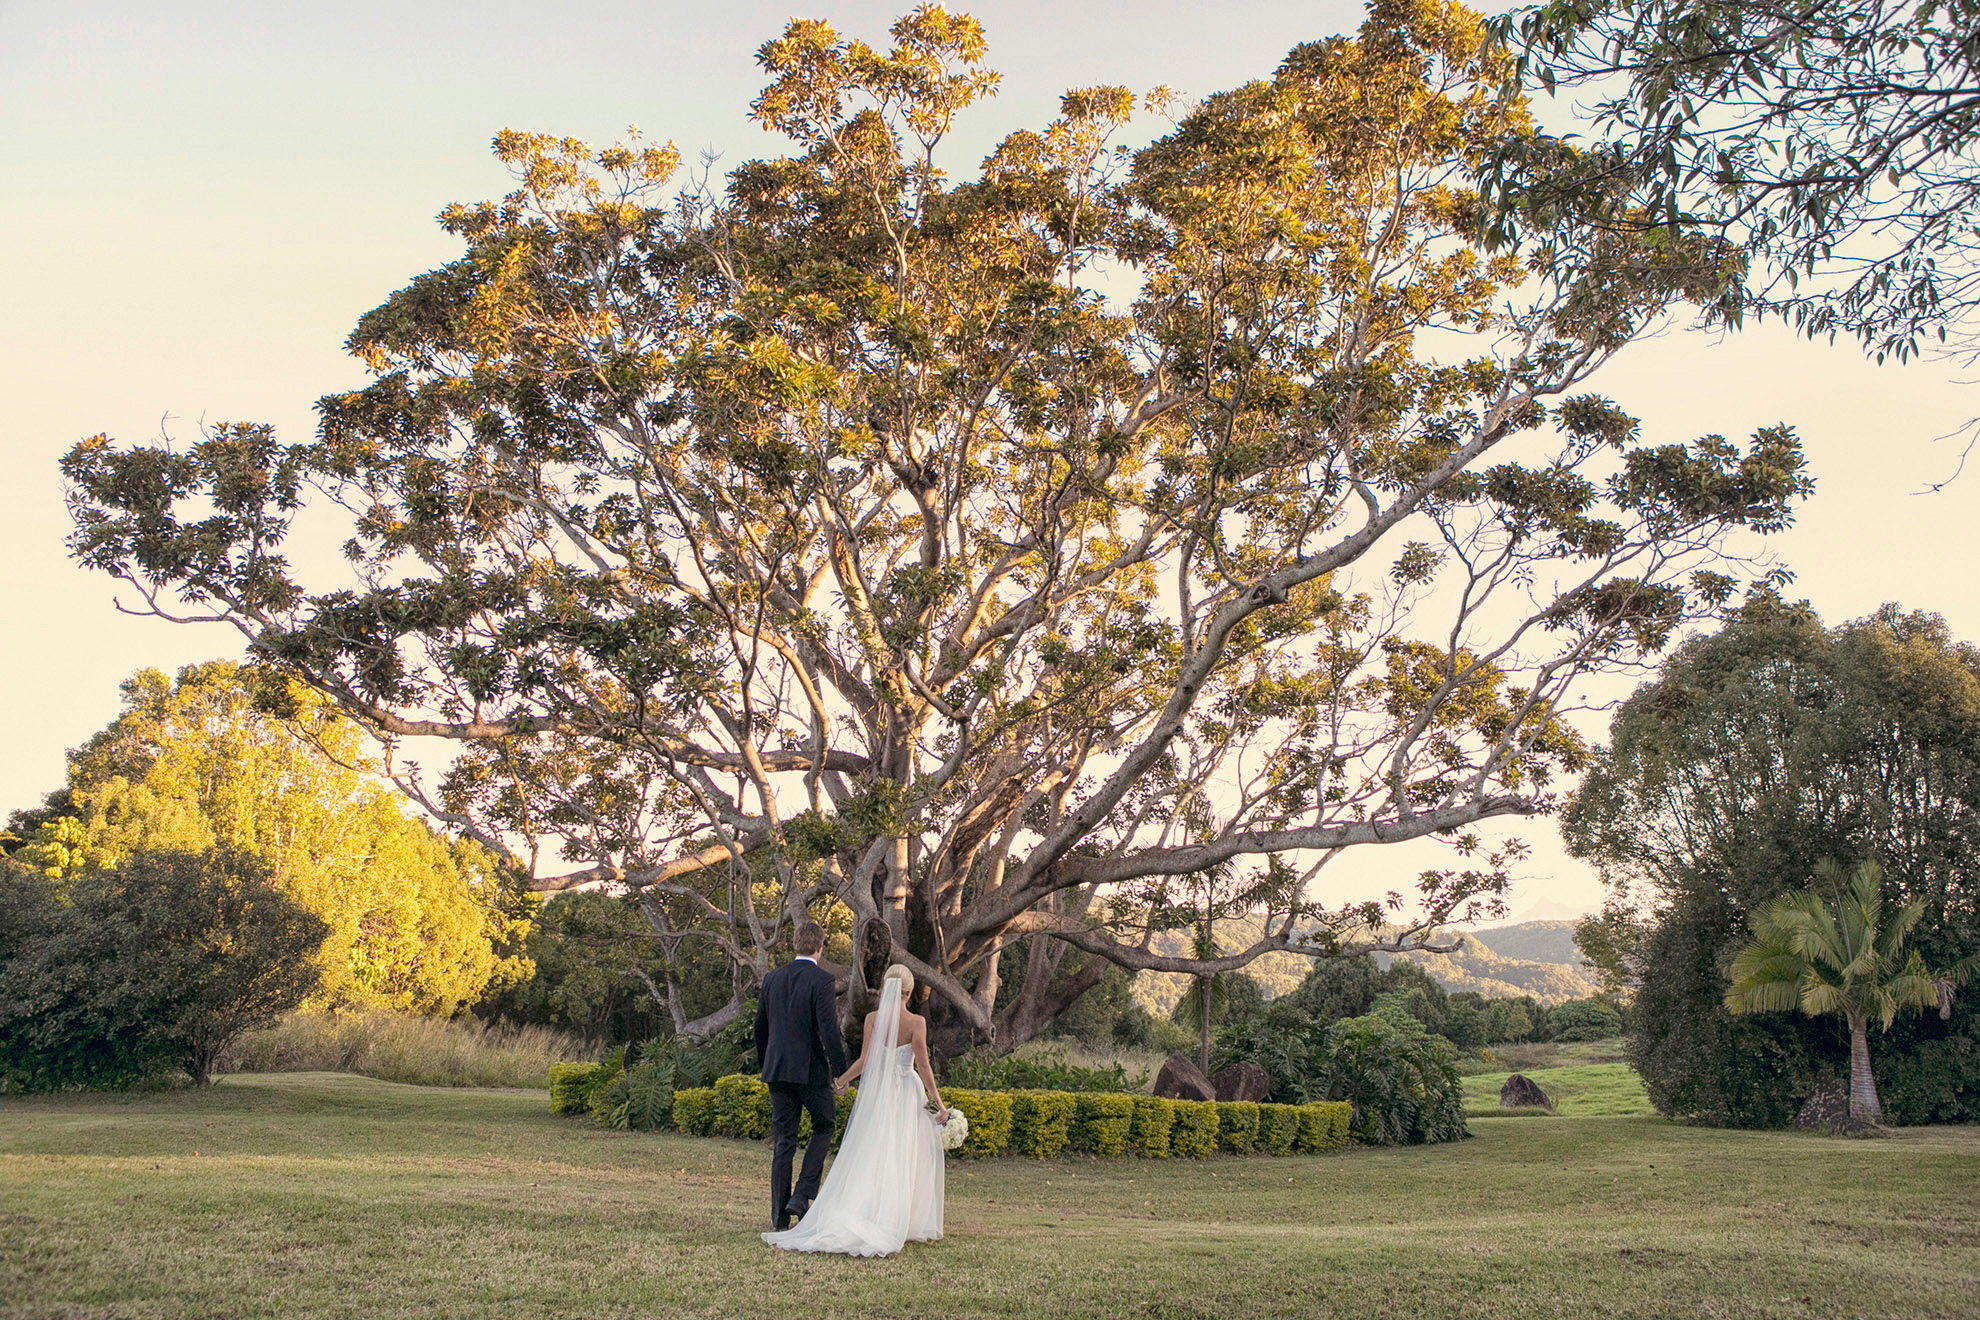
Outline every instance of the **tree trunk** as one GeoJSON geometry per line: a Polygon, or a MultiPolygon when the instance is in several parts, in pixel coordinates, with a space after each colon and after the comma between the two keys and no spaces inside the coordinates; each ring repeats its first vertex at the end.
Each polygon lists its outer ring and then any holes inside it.
{"type": "Polygon", "coordinates": [[[1867,1020],[1861,1015],[1851,1014],[1848,1019],[1851,1037],[1851,1061],[1850,1112],[1852,1117],[1874,1122],[1881,1120],[1881,1107],[1876,1090],[1867,1043],[1867,1020]]]}
{"type": "Polygon", "coordinates": [[[1210,1072],[1211,989],[1210,977],[1199,977],[1198,982],[1200,1005],[1200,1067],[1206,1078],[1210,1072]]]}

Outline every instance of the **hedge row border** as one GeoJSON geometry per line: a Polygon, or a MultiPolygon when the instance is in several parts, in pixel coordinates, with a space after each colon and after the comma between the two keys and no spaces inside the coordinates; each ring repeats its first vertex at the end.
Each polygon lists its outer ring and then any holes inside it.
{"type": "MultiPolygon", "coordinates": [[[[1353,1106],[1347,1102],[1288,1104],[1178,1100],[1133,1093],[1076,1093],[1040,1090],[988,1091],[950,1087],[943,1090],[944,1100],[967,1117],[971,1130],[963,1146],[950,1154],[967,1159],[1009,1154],[1036,1159],[1054,1159],[1069,1151],[1097,1158],[1206,1158],[1221,1151],[1233,1155],[1321,1154],[1348,1145],[1353,1106]]],[[[760,1140],[769,1135],[771,1101],[767,1085],[754,1076],[735,1074],[718,1079],[712,1086],[674,1092],[670,1125],[685,1135],[760,1140]]],[[[576,1115],[593,1109],[593,1097],[619,1076],[611,1064],[557,1064],[550,1069],[551,1112],[576,1115]]],[[[839,1105],[834,1144],[841,1138],[857,1091],[847,1093],[839,1105]]],[[[808,1137],[808,1115],[801,1126],[808,1137]]]]}

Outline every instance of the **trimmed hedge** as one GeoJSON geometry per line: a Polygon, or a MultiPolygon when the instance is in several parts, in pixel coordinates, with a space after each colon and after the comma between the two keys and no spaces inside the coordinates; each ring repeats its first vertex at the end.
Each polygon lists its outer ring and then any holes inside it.
{"type": "Polygon", "coordinates": [[[1294,1149],[1303,1153],[1321,1153],[1340,1148],[1348,1143],[1353,1115],[1353,1104],[1346,1101],[1313,1102],[1299,1106],[1299,1134],[1294,1149]]]}
{"type": "Polygon", "coordinates": [[[1215,1153],[1218,1146],[1221,1124],[1218,1102],[1177,1100],[1170,1102],[1174,1105],[1175,1119],[1170,1136],[1171,1151],[1177,1157],[1206,1158],[1215,1153]]]}
{"type": "Polygon", "coordinates": [[[1259,1117],[1256,1148],[1259,1153],[1277,1156],[1291,1153],[1299,1136],[1300,1126],[1300,1114],[1297,1105],[1262,1103],[1258,1105],[1259,1117]]]}
{"type": "Polygon", "coordinates": [[[768,1086],[757,1077],[744,1074],[734,1074],[717,1079],[712,1089],[715,1095],[715,1114],[711,1130],[717,1135],[742,1139],[760,1140],[769,1135],[771,1123],[771,1100],[768,1086]]]}
{"type": "Polygon", "coordinates": [[[998,1154],[1010,1143],[1014,1120],[1013,1097],[1005,1093],[944,1087],[942,1094],[947,1104],[963,1113],[969,1124],[969,1133],[963,1145],[954,1154],[966,1157],[978,1157],[998,1154]]]}
{"type": "Polygon", "coordinates": [[[719,1105],[718,1094],[713,1086],[677,1091],[674,1098],[673,1118],[676,1128],[686,1136],[712,1136],[719,1105]]]}
{"type": "Polygon", "coordinates": [[[1013,1112],[1011,1145],[1019,1153],[1033,1158],[1048,1159],[1061,1154],[1069,1142],[1071,1124],[1077,1111],[1078,1095],[1066,1092],[1025,1091],[1011,1093],[1013,1112]]]}
{"type": "Polygon", "coordinates": [[[590,1109],[592,1093],[598,1084],[616,1075],[616,1069],[606,1064],[570,1063],[553,1063],[549,1070],[550,1107],[553,1114],[568,1115],[585,1113],[590,1109]]]}
{"type": "Polygon", "coordinates": [[[1120,1157],[1128,1150],[1136,1107],[1136,1096],[1131,1094],[1085,1093],[1077,1096],[1075,1117],[1070,1131],[1070,1146],[1074,1150],[1104,1158],[1120,1157]]]}
{"type": "Polygon", "coordinates": [[[1171,1135],[1175,1117],[1175,1101],[1166,1098],[1144,1095],[1134,1096],[1134,1107],[1130,1137],[1130,1147],[1133,1154],[1146,1158],[1168,1158],[1171,1153],[1171,1135]]]}
{"type": "Polygon", "coordinates": [[[1234,1154],[1243,1155],[1252,1153],[1257,1144],[1260,1116],[1258,1103],[1247,1101],[1217,1102],[1219,1117],[1219,1145],[1234,1154]]]}
{"type": "MultiPolygon", "coordinates": [[[[1206,1158],[1222,1150],[1234,1154],[1316,1154],[1348,1145],[1354,1106],[1346,1101],[1297,1105],[1175,1100],[1142,1094],[1039,1091],[1004,1092],[945,1087],[944,1100],[968,1118],[971,1132],[956,1156],[981,1157],[1010,1152],[1040,1159],[1054,1158],[1069,1150],[1099,1158],[1206,1158]]],[[[735,1074],[718,1078],[713,1085],[672,1092],[671,1125],[685,1135],[762,1139],[770,1134],[770,1089],[757,1076],[735,1074]]],[[[595,1112],[625,1103],[613,1090],[625,1074],[613,1061],[602,1064],[555,1064],[550,1071],[552,1112],[562,1114],[595,1112]]],[[[838,1103],[833,1147],[841,1141],[858,1092],[850,1090],[838,1103]]],[[[800,1138],[809,1139],[809,1113],[801,1119],[800,1138]]]]}

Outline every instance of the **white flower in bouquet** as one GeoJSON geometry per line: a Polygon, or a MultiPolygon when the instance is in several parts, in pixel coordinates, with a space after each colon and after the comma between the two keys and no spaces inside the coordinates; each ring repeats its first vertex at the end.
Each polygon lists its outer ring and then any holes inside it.
{"type": "Polygon", "coordinates": [[[947,1151],[956,1150],[964,1144],[969,1132],[969,1123],[961,1109],[951,1106],[947,1122],[940,1125],[943,1149],[947,1151]]]}

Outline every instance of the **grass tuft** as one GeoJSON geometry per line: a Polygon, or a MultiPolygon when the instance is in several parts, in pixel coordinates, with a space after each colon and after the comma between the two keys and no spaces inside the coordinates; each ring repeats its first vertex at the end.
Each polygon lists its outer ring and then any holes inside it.
{"type": "Polygon", "coordinates": [[[230,1073],[343,1072],[421,1086],[542,1088],[552,1062],[594,1060],[598,1050],[575,1037],[540,1026],[487,1025],[474,1018],[450,1020],[381,1011],[331,1013],[307,1011],[294,1014],[275,1026],[243,1037],[223,1058],[217,1071],[230,1073]]]}

